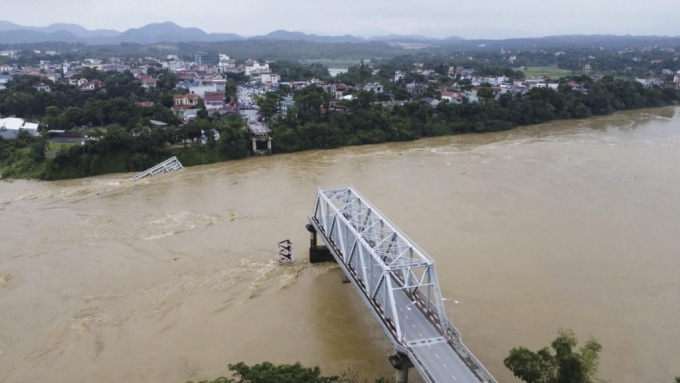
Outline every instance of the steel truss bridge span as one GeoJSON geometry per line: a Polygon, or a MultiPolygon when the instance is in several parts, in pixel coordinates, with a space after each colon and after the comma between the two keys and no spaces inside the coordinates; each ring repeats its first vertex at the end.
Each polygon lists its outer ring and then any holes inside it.
{"type": "MultiPolygon", "coordinates": [[[[352,187],[318,189],[313,215],[307,218],[367,305],[393,344],[397,353],[395,357],[404,359],[404,364],[392,362],[398,370],[414,366],[426,382],[498,383],[461,341],[461,334],[446,317],[442,298],[433,261],[368,201],[352,187]]],[[[398,380],[406,381],[406,372],[401,380],[397,372],[398,380]]]]}

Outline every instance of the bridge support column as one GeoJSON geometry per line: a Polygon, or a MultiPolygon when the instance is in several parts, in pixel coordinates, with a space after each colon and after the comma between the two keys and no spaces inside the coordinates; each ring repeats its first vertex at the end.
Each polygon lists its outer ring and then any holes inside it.
{"type": "Polygon", "coordinates": [[[413,365],[407,356],[398,352],[397,354],[389,357],[390,362],[396,370],[396,383],[408,383],[408,371],[413,365]]]}
{"type": "Polygon", "coordinates": [[[326,246],[322,245],[321,246],[317,245],[317,233],[315,228],[310,223],[305,226],[310,233],[310,250],[309,248],[310,256],[310,263],[314,263],[331,262],[335,260],[330,251],[326,246]]]}

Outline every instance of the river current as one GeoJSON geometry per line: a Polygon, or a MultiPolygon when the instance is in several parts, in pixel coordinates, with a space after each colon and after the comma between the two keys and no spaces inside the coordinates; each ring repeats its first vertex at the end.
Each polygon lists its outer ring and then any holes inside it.
{"type": "Polygon", "coordinates": [[[389,341],[351,285],[341,284],[341,270],[333,264],[310,265],[307,261],[306,215],[312,211],[317,186],[353,185],[435,260],[443,296],[460,302],[446,308],[469,347],[501,383],[517,381],[502,363],[511,348],[522,345],[535,350],[549,345],[559,328],[572,328],[582,342],[592,335],[602,343],[600,377],[616,382],[670,382],[680,371],[680,107],[625,112],[581,121],[562,121],[497,133],[443,137],[409,142],[305,152],[201,166],[132,183],[132,173],[56,182],[0,181],[0,383],[47,381],[60,382],[181,382],[225,376],[228,362],[317,364],[329,375],[351,367],[369,377],[392,376],[389,341]],[[276,261],[277,242],[286,239],[293,241],[298,265],[281,267],[276,261]]]}

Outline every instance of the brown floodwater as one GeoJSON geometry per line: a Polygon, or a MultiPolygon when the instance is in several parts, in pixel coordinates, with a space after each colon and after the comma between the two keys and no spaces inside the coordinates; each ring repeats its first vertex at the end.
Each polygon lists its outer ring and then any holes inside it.
{"type": "Polygon", "coordinates": [[[388,359],[391,345],[351,285],[341,284],[341,270],[332,264],[310,265],[307,261],[306,215],[312,211],[317,186],[353,185],[435,259],[443,296],[461,302],[450,311],[467,345],[501,382],[516,381],[502,363],[510,348],[522,345],[535,349],[548,345],[560,328],[572,328],[582,341],[593,335],[603,344],[600,377],[617,382],[671,382],[680,369],[680,107],[627,112],[580,121],[563,121],[498,133],[445,137],[408,142],[279,155],[197,167],[133,183],[129,173],[60,182],[0,181],[0,382],[182,382],[226,375],[228,362],[317,364],[329,375],[350,367],[370,377],[393,374],[388,359]],[[282,268],[275,262],[278,240],[293,240],[299,264],[282,268]]]}

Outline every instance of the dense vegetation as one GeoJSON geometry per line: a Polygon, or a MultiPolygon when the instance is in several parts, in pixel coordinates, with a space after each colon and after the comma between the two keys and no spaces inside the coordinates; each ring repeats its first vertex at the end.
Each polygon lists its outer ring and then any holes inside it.
{"type": "Polygon", "coordinates": [[[198,119],[179,128],[161,129],[143,129],[135,136],[130,134],[127,129],[119,126],[111,126],[104,132],[95,132],[97,140],[87,140],[84,145],[63,146],[53,159],[45,159],[45,150],[48,142],[42,137],[32,137],[24,132],[15,140],[0,140],[0,164],[3,178],[10,177],[40,178],[50,180],[85,177],[103,174],[144,170],[172,156],[176,156],[186,166],[200,165],[247,157],[248,142],[244,122],[239,115],[230,115],[224,118],[206,119],[198,119]],[[200,141],[201,137],[205,138],[205,144],[177,145],[173,149],[166,144],[188,139],[196,139],[200,141]],[[213,129],[219,133],[220,139],[216,140],[213,134],[213,129]]]}
{"type": "Polygon", "coordinates": [[[133,128],[141,120],[141,125],[146,125],[152,119],[176,125],[180,122],[169,108],[174,102],[172,94],[178,80],[174,72],[158,71],[157,87],[149,89],[143,88],[130,72],[118,73],[102,72],[87,68],[81,73],[82,77],[90,81],[97,80],[104,82],[105,90],[97,88],[94,92],[82,92],[74,86],[59,82],[54,82],[33,76],[16,76],[8,85],[6,90],[0,93],[0,115],[11,115],[26,119],[40,119],[44,127],[51,129],[68,130],[82,126],[101,126],[111,124],[117,124],[133,128]],[[39,91],[32,86],[37,82],[43,82],[50,86],[51,92],[39,91]],[[156,104],[150,108],[143,108],[135,104],[141,101],[152,101],[156,104]]]}
{"type": "MultiPolygon", "coordinates": [[[[304,367],[299,363],[292,365],[274,365],[268,362],[265,362],[251,367],[243,363],[229,364],[229,371],[234,375],[233,379],[221,377],[211,381],[201,381],[197,383],[335,383],[365,383],[366,379],[354,371],[348,370],[337,376],[322,376],[319,367],[309,368],[304,367]]],[[[386,378],[375,379],[375,383],[387,383],[386,378]]]]}
{"type": "Polygon", "coordinates": [[[591,338],[577,352],[573,351],[578,342],[573,332],[569,330],[560,330],[559,335],[551,344],[554,354],[546,347],[536,352],[531,351],[523,347],[513,348],[504,362],[505,366],[513,372],[515,376],[527,383],[586,383],[605,382],[596,376],[599,365],[599,354],[602,350],[602,346],[595,339],[591,338]]]}
{"type": "Polygon", "coordinates": [[[522,99],[505,93],[497,102],[491,97],[478,103],[451,104],[442,101],[436,109],[426,102],[414,102],[388,107],[375,103],[376,95],[372,92],[358,91],[353,100],[346,102],[352,112],[346,114],[330,111],[330,95],[317,87],[309,87],[295,92],[294,98],[296,105],[285,117],[280,117],[270,124],[276,144],[273,149],[278,153],[315,149],[333,148],[349,145],[372,144],[393,141],[403,141],[435,136],[466,133],[478,133],[508,130],[520,125],[536,124],[557,119],[584,118],[594,115],[606,115],[615,111],[667,105],[680,99],[678,92],[674,89],[645,87],[637,82],[607,77],[595,83],[588,77],[577,78],[588,90],[587,94],[573,90],[566,83],[568,79],[563,79],[558,91],[547,88],[533,88],[522,99]]]}

